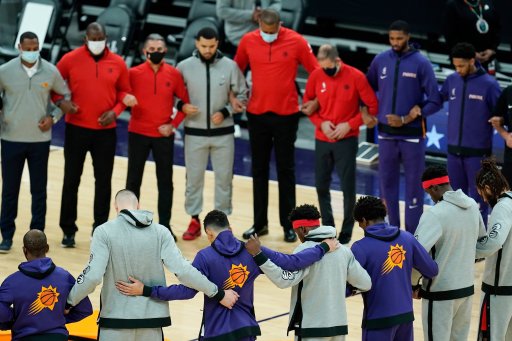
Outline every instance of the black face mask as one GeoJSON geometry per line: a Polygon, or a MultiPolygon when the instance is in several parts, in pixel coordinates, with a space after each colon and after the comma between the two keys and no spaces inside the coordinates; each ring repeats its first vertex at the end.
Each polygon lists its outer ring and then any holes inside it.
{"type": "Polygon", "coordinates": [[[337,66],[335,66],[331,68],[323,68],[323,70],[327,76],[333,77],[337,72],[338,70],[337,66]]]}
{"type": "Polygon", "coordinates": [[[147,58],[154,64],[160,64],[160,63],[163,59],[165,55],[165,52],[148,52],[147,54],[147,58]]]}

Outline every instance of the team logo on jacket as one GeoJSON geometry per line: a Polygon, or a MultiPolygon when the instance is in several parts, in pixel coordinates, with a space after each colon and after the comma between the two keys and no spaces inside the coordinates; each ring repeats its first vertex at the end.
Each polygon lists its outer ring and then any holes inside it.
{"type": "Polygon", "coordinates": [[[40,87],[47,88],[49,87],[49,83],[48,82],[44,82],[40,84],[42,86],[40,87]]]}
{"type": "Polygon", "coordinates": [[[383,67],[382,72],[380,78],[380,79],[384,79],[387,78],[387,67],[383,67]]]}
{"type": "Polygon", "coordinates": [[[450,96],[450,100],[455,100],[456,98],[456,88],[452,88],[450,96]]]}
{"type": "Polygon", "coordinates": [[[327,91],[327,87],[325,82],[323,82],[322,81],[321,86],[320,92],[323,93],[327,91]]]}
{"type": "Polygon", "coordinates": [[[53,288],[51,285],[47,287],[42,286],[41,291],[37,294],[37,298],[35,300],[30,306],[29,311],[29,315],[35,315],[42,311],[42,310],[46,308],[53,311],[55,305],[58,301],[58,296],[60,295],[57,291],[57,287],[53,288]]]}
{"type": "Polygon", "coordinates": [[[241,264],[237,265],[232,264],[231,268],[229,271],[229,275],[228,279],[224,281],[223,289],[231,289],[237,286],[241,288],[242,288],[246,281],[250,273],[247,269],[247,266],[244,266],[240,263],[241,264]]]}
{"type": "Polygon", "coordinates": [[[469,94],[468,98],[471,99],[475,100],[484,101],[484,97],[481,95],[473,94],[469,94]]]}
{"type": "Polygon", "coordinates": [[[417,74],[412,72],[403,72],[402,75],[402,77],[409,78],[417,78],[417,74]]]}
{"type": "Polygon", "coordinates": [[[396,267],[402,268],[405,257],[406,252],[403,247],[397,244],[394,246],[390,244],[390,249],[388,252],[388,257],[384,262],[382,266],[381,274],[383,275],[388,274],[396,267]]]}

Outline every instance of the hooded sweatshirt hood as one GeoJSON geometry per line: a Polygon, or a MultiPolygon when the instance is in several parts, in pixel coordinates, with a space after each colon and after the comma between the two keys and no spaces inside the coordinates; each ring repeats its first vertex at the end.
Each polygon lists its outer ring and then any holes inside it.
{"type": "Polygon", "coordinates": [[[132,225],[138,228],[144,228],[148,227],[152,224],[153,218],[153,213],[149,211],[143,210],[130,210],[124,209],[120,211],[119,215],[132,225]]]}
{"type": "Polygon", "coordinates": [[[244,248],[244,243],[236,239],[231,230],[226,230],[219,233],[216,238],[211,245],[214,250],[220,254],[227,257],[232,257],[240,253],[244,248]]]}
{"type": "Polygon", "coordinates": [[[473,203],[473,199],[472,199],[463,193],[461,189],[456,190],[458,191],[448,191],[443,194],[443,201],[445,201],[457,206],[463,209],[468,209],[472,204],[473,203]]]}
{"type": "Polygon", "coordinates": [[[366,227],[364,233],[366,237],[378,239],[384,241],[391,241],[395,239],[399,236],[400,232],[399,228],[395,226],[390,225],[384,222],[366,227]]]}
{"type": "Polygon", "coordinates": [[[55,265],[51,259],[47,257],[39,258],[34,260],[21,263],[18,268],[21,272],[27,276],[37,279],[42,279],[46,277],[52,273],[55,269],[55,265]]]}
{"type": "Polygon", "coordinates": [[[315,229],[309,231],[309,233],[304,237],[308,241],[321,241],[328,238],[335,238],[336,236],[336,230],[334,227],[330,226],[325,226],[321,225],[315,229]]]}

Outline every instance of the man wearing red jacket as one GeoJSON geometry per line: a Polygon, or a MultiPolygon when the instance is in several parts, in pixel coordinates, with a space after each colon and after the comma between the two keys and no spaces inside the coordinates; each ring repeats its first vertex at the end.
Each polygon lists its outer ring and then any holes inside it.
{"type": "Polygon", "coordinates": [[[125,63],[122,58],[110,51],[106,46],[106,34],[104,29],[99,23],[90,23],[86,30],[85,45],[74,50],[63,56],[57,67],[72,92],[72,101],[76,104],[77,112],[65,116],[66,125],[64,151],[65,165],[60,217],[60,225],[64,233],[62,247],[74,247],[74,240],[75,234],[78,229],[76,224],[77,214],[77,195],[86,154],[90,151],[93,163],[95,180],[94,217],[93,229],[107,221],[109,214],[111,194],[111,182],[116,144],[115,118],[123,111],[123,103],[130,106],[136,103],[136,98],[129,94],[130,90],[128,71],[125,63]]]}
{"type": "Polygon", "coordinates": [[[179,71],[163,60],[167,50],[164,38],[158,34],[150,34],[145,41],[143,52],[147,59],[146,62],[129,69],[130,85],[134,95],[138,100],[138,104],[132,108],[128,131],[128,170],[126,184],[126,188],[134,192],[140,200],[140,189],[146,160],[151,150],[155,162],[158,192],[158,205],[159,223],[167,228],[172,232],[170,224],[173,196],[173,187],[172,178],[173,172],[174,132],[184,118],[184,113],[179,110],[174,119],[172,116],[175,96],[181,100],[180,109],[193,113],[198,109],[189,104],[189,97],[182,77],[179,71]]]}
{"type": "Polygon", "coordinates": [[[298,126],[299,114],[298,95],[295,83],[298,64],[302,64],[309,73],[319,66],[307,41],[297,33],[280,25],[279,13],[271,9],[266,9],[261,12],[258,29],[243,36],[234,59],[243,72],[249,65],[252,72],[252,87],[247,112],[252,158],[254,217],[254,224],[243,236],[246,240],[253,234],[263,235],[268,234],[268,185],[270,157],[273,146],[275,151],[279,192],[279,207],[280,223],[284,230],[285,241],[294,242],[297,238],[287,217],[295,205],[295,169],[294,146],[298,126]]]}
{"type": "Polygon", "coordinates": [[[316,140],[315,153],[315,180],[323,226],[335,226],[331,204],[330,187],[332,170],[335,168],[340,179],[344,202],[344,208],[343,221],[339,239],[342,244],[347,244],[351,238],[354,221],[353,214],[355,202],[356,166],[356,155],[358,148],[359,128],[363,121],[359,103],[363,102],[367,107],[370,115],[377,115],[378,105],[376,96],[363,73],[355,68],[343,63],[339,57],[336,48],[330,45],[322,45],[318,52],[318,60],[321,68],[312,72],[306,84],[306,90],[303,102],[308,102],[316,98],[319,104],[319,110],[313,113],[309,118],[316,127],[315,136],[316,140]]]}

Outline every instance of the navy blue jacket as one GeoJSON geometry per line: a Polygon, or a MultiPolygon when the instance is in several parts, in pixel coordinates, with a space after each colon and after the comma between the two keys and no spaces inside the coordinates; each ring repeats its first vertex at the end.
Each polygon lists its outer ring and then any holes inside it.
{"type": "Polygon", "coordinates": [[[442,87],[441,92],[444,101],[449,100],[448,117],[448,130],[447,134],[448,146],[448,152],[453,155],[468,156],[489,156],[492,152],[492,138],[493,130],[491,125],[488,121],[492,116],[492,112],[496,104],[501,92],[498,82],[479,66],[478,71],[463,78],[456,72],[448,76],[442,87]]]}
{"type": "Polygon", "coordinates": [[[0,324],[10,324],[14,341],[29,336],[44,334],[62,335],[66,341],[68,332],[64,324],[78,321],[92,314],[92,306],[90,300],[86,298],[72,308],[69,314],[64,315],[65,306],[68,294],[75,283],[73,276],[68,272],[60,267],[56,267],[50,258],[41,258],[19,264],[19,270],[5,279],[0,288],[0,324]]]}
{"type": "Polygon", "coordinates": [[[438,274],[438,266],[421,244],[409,233],[386,223],[382,223],[366,227],[364,238],[354,243],[351,248],[356,259],[372,278],[372,288],[363,294],[364,307],[362,329],[376,329],[387,328],[397,325],[414,321],[412,297],[411,274],[413,268],[417,269],[425,278],[432,278],[438,274]]]}
{"type": "Polygon", "coordinates": [[[425,135],[424,118],[440,110],[442,103],[438,88],[437,81],[430,61],[417,50],[411,47],[406,53],[400,54],[391,49],[377,55],[371,63],[367,76],[369,82],[373,89],[377,92],[379,103],[378,119],[379,123],[379,134],[388,137],[402,138],[421,137],[425,135]],[[398,128],[394,128],[387,125],[386,115],[393,114],[400,116],[406,116],[415,105],[419,105],[422,109],[422,116],[410,123],[398,128]]]}

